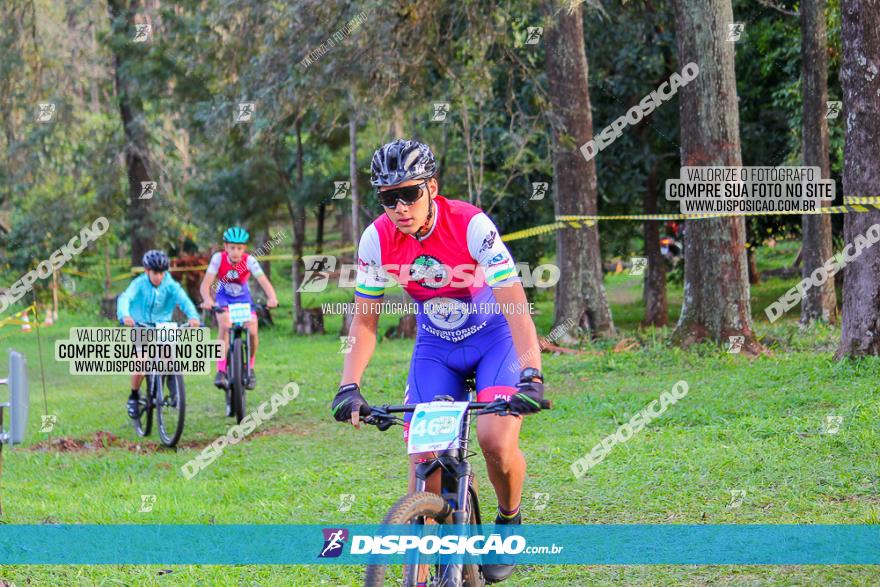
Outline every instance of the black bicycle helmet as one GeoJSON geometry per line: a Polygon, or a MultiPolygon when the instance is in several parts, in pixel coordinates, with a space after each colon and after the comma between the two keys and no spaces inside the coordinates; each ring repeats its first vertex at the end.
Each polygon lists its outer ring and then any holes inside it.
{"type": "Polygon", "coordinates": [[[170,261],[167,255],[163,251],[157,250],[150,250],[145,253],[142,259],[142,264],[145,269],[156,271],[161,271],[163,272],[168,270],[170,266],[170,261]]]}
{"type": "Polygon", "coordinates": [[[406,140],[398,139],[381,147],[375,151],[371,163],[371,184],[376,187],[396,185],[405,181],[417,179],[426,179],[434,176],[436,172],[436,164],[434,156],[429,146],[414,140],[406,140]]]}

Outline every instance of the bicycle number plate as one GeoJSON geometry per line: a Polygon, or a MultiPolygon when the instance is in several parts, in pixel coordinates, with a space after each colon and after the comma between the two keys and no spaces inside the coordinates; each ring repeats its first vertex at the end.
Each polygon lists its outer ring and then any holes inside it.
{"type": "Polygon", "coordinates": [[[239,324],[247,322],[251,319],[251,305],[247,303],[235,303],[228,306],[230,317],[232,323],[239,323],[239,324]]]}
{"type": "Polygon", "coordinates": [[[408,454],[436,451],[440,451],[457,448],[458,444],[462,421],[467,410],[469,402],[432,402],[418,404],[411,419],[408,437],[408,454]]]}
{"type": "Polygon", "coordinates": [[[179,325],[175,322],[159,322],[157,323],[156,324],[156,328],[159,329],[177,329],[179,325]]]}

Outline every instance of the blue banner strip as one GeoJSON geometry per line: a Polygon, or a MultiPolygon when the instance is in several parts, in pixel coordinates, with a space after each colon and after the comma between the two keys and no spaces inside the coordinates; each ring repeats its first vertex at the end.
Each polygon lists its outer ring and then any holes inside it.
{"type": "MultiPolygon", "coordinates": [[[[401,564],[405,554],[386,554],[400,546],[399,535],[415,535],[427,549],[440,544],[440,538],[419,538],[420,533],[474,537],[472,547],[483,548],[493,533],[496,543],[525,548],[512,556],[515,562],[525,564],[629,565],[640,564],[737,565],[880,564],[880,525],[525,525],[516,527],[474,526],[391,526],[369,525],[330,526],[314,525],[0,525],[0,564],[401,564]]],[[[491,555],[459,556],[455,562],[493,562],[491,555]]]]}

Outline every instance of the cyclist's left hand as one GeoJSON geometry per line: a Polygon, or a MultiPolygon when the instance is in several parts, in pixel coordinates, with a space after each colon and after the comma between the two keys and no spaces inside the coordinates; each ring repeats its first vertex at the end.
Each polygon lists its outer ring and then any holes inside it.
{"type": "Polygon", "coordinates": [[[200,327],[201,323],[199,319],[195,318],[188,319],[188,323],[190,327],[196,328],[200,327]]]}
{"type": "Polygon", "coordinates": [[[267,300],[267,302],[266,306],[269,308],[274,308],[278,306],[278,302],[277,298],[273,297],[272,297],[267,300]]]}
{"type": "Polygon", "coordinates": [[[521,381],[516,387],[518,392],[511,396],[508,403],[511,411],[521,414],[531,414],[541,411],[541,401],[544,395],[544,385],[542,382],[530,381],[521,381]]]}

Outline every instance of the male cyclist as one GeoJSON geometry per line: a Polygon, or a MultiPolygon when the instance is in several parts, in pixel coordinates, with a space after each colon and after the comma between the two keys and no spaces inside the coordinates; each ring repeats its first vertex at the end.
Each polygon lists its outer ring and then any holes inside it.
{"type": "MultiPolygon", "coordinates": [[[[142,257],[142,264],[145,272],[133,280],[123,293],[117,298],[117,318],[127,326],[132,327],[137,323],[152,324],[171,321],[174,307],[178,306],[187,315],[189,326],[200,327],[200,321],[198,312],[182,286],[168,272],[170,261],[164,251],[150,250],[142,257]]],[[[131,379],[131,393],[127,403],[128,414],[132,418],[136,418],[138,414],[139,388],[144,377],[144,373],[133,373],[131,379]]]]}
{"type": "MultiPolygon", "coordinates": [[[[203,300],[201,307],[208,310],[216,306],[223,308],[235,303],[247,303],[253,305],[248,284],[250,275],[254,276],[267,296],[267,307],[272,308],[278,305],[276,294],[269,280],[265,275],[257,259],[246,252],[249,233],[241,227],[234,226],[227,229],[223,234],[224,251],[216,253],[212,256],[200,287],[200,292],[203,300]],[[210,293],[217,278],[216,299],[210,293]]],[[[218,363],[218,370],[213,384],[223,390],[228,384],[226,372],[226,347],[231,321],[228,313],[217,314],[219,329],[218,336],[223,345],[223,358],[218,363]]],[[[256,382],[254,367],[258,343],[258,322],[255,311],[248,323],[250,346],[248,389],[254,389],[256,382]]]]}
{"type": "MultiPolygon", "coordinates": [[[[453,395],[457,401],[465,400],[465,379],[475,372],[478,401],[507,400],[511,410],[523,415],[539,411],[543,393],[539,346],[535,327],[527,310],[526,297],[513,261],[493,222],[478,208],[466,202],[446,199],[438,194],[435,158],[427,145],[414,141],[397,140],[376,150],[371,163],[371,180],[385,212],[363,232],[358,247],[357,306],[350,329],[354,344],[345,361],[339,390],[333,401],[332,412],[337,421],[349,421],[358,428],[360,418],[370,414],[370,407],[360,392],[359,383],[375,348],[379,309],[390,278],[398,281],[418,304],[418,330],[404,398],[405,403],[429,402],[439,395],[453,395]]],[[[518,444],[522,418],[483,414],[477,418],[477,436],[498,501],[496,524],[521,524],[520,506],[526,463],[518,444]]],[[[513,571],[513,565],[484,565],[483,573],[490,582],[506,579],[513,571]]],[[[430,455],[410,455],[410,492],[414,489],[414,465],[430,455]]],[[[439,493],[438,475],[426,487],[439,493]]],[[[407,414],[403,437],[407,438],[411,414],[407,414]]]]}

